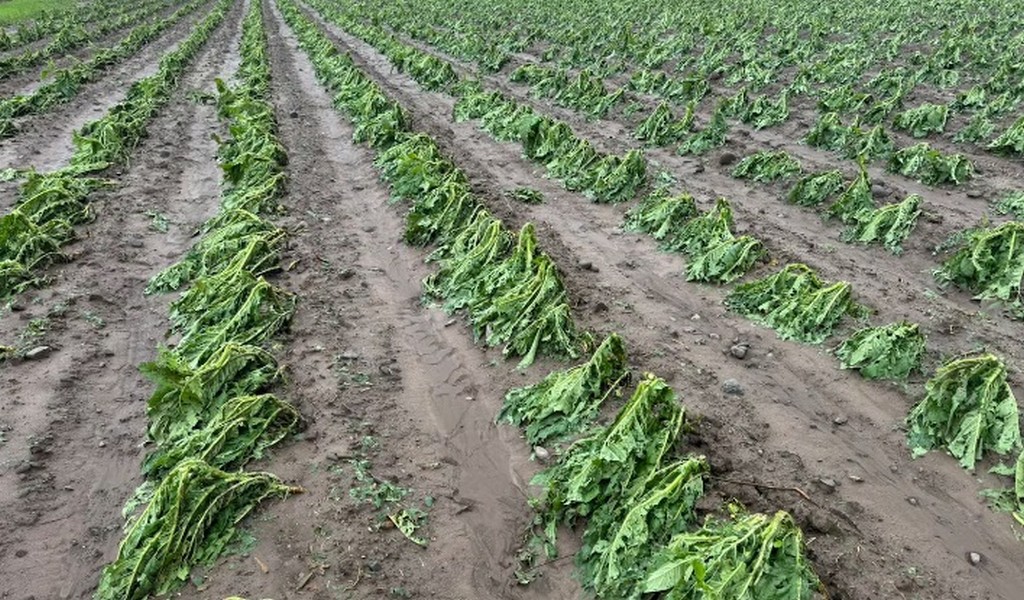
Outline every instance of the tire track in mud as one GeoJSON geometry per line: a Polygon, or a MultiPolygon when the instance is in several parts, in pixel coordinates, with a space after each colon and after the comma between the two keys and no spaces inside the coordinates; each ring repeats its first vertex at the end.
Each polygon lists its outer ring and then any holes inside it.
{"type": "MultiPolygon", "coordinates": [[[[0,141],[0,168],[33,168],[38,171],[51,171],[66,165],[73,152],[72,134],[87,123],[101,117],[113,106],[124,99],[129,87],[134,81],[152,75],[157,71],[161,57],[167,52],[177,47],[212,9],[215,2],[209,2],[170,27],[130,58],[106,70],[98,80],[85,84],[74,98],[43,113],[23,117],[15,120],[20,132],[15,136],[0,141]]],[[[2,202],[1,208],[7,210],[14,202],[13,196],[7,196],[2,202]]]]}
{"type": "MultiPolygon", "coordinates": [[[[326,26],[340,48],[352,52],[357,62],[394,98],[410,111],[415,127],[428,130],[466,172],[483,198],[497,198],[500,190],[525,185],[541,190],[550,202],[535,206],[490,201],[490,208],[512,228],[529,219],[537,224],[540,243],[564,270],[567,287],[577,304],[577,318],[599,330],[611,327],[622,333],[633,350],[632,358],[674,382],[685,403],[735,435],[715,434],[716,440],[727,447],[708,452],[725,459],[736,477],[810,489],[827,511],[806,508],[795,495],[769,492],[765,509],[781,506],[798,514],[815,539],[811,545],[823,576],[834,584],[836,597],[885,597],[898,585],[929,598],[967,597],[1014,598],[1024,581],[1017,567],[1022,552],[1003,515],[993,513],[977,498],[978,482],[939,452],[912,462],[899,429],[911,401],[895,387],[868,382],[853,373],[840,371],[832,357],[817,348],[784,342],[720,306],[726,290],[684,283],[679,258],[658,252],[646,237],[620,234],[621,208],[595,205],[540,176],[538,167],[521,158],[516,145],[496,143],[471,124],[451,124],[451,98],[423,92],[410,78],[394,72],[384,56],[332,26],[326,26]],[[722,356],[735,339],[753,343],[753,355],[743,362],[722,356]],[[717,387],[726,379],[738,379],[750,395],[740,399],[722,394],[717,387]],[[906,565],[913,565],[935,581],[934,588],[906,582],[906,565]],[[985,571],[970,567],[963,558],[968,551],[980,551],[988,560],[985,571]],[[848,474],[863,479],[861,484],[847,478],[848,474]],[[822,478],[837,485],[820,484],[822,478]]],[[[896,312],[908,308],[891,301],[881,308],[896,312]]],[[[743,495],[743,489],[722,485],[729,494],[743,495]]]]}
{"type": "Polygon", "coordinates": [[[294,598],[296,581],[309,580],[303,591],[315,598],[333,598],[331,590],[345,590],[353,598],[382,598],[392,589],[405,589],[419,596],[470,600],[540,597],[544,589],[575,589],[566,572],[525,595],[509,587],[512,555],[529,514],[524,497],[525,481],[530,477],[529,452],[515,431],[492,424],[506,388],[523,376],[487,364],[493,354],[476,349],[463,327],[454,325],[441,311],[420,306],[420,280],[428,271],[423,262],[425,252],[401,243],[402,218],[388,203],[388,189],[378,180],[369,149],[351,143],[352,129],[336,111],[276,8],[264,3],[272,67],[272,92],[279,119],[279,135],[290,157],[284,226],[296,233],[284,262],[295,266],[279,276],[300,298],[281,362],[288,366],[301,411],[312,419],[301,443],[277,451],[269,469],[308,492],[268,509],[266,519],[253,524],[258,543],[252,552],[270,571],[262,577],[230,577],[229,571],[252,572],[250,561],[229,561],[209,589],[209,594],[248,593],[294,598]],[[371,459],[373,475],[437,498],[423,533],[431,538],[428,549],[420,550],[393,530],[366,530],[367,509],[354,506],[342,473],[351,472],[347,462],[366,434],[380,441],[371,459]]]}
{"type": "Polygon", "coordinates": [[[29,320],[63,306],[63,315],[51,317],[54,331],[41,341],[55,349],[42,359],[0,365],[10,404],[1,419],[12,427],[0,452],[0,522],[13,524],[0,532],[0,597],[90,598],[103,564],[114,557],[121,534],[121,508],[138,482],[145,427],[145,403],[153,386],[138,372],[138,364],[153,359],[165,333],[168,296],[145,297],[142,292],[149,277],[181,257],[193,243],[192,235],[198,223],[217,211],[221,179],[211,135],[221,131],[214,106],[195,103],[187,96],[193,86],[214,92],[213,77],[228,77],[237,69],[243,2],[237,2],[183,77],[174,97],[149,126],[149,136],[143,140],[115,188],[92,194],[97,220],[79,229],[80,239],[67,248],[75,262],[50,270],[55,284],[21,298],[23,311],[0,320],[0,333],[8,340],[29,320]],[[168,233],[153,232],[150,211],[163,213],[169,220],[168,233]]]}

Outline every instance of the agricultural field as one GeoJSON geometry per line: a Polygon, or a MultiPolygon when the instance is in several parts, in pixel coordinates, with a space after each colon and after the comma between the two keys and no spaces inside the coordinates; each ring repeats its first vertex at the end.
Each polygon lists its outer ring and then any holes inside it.
{"type": "Polygon", "coordinates": [[[0,2],[0,346],[0,598],[127,600],[172,597],[220,600],[381,598],[679,600],[1021,600],[1024,580],[1024,460],[1018,398],[1024,397],[1024,14],[1011,0],[912,2],[525,0],[499,4],[474,0],[92,0],[46,3],[0,2]]]}

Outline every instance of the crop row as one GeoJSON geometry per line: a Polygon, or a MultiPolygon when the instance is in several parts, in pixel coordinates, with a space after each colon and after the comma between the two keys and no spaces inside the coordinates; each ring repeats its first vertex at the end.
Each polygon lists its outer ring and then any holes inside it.
{"type": "MultiPolygon", "coordinates": [[[[325,16],[383,52],[397,69],[408,74],[426,90],[443,91],[457,97],[453,118],[457,121],[479,119],[483,129],[500,141],[519,141],[525,156],[543,163],[551,176],[562,181],[569,190],[580,190],[598,201],[622,201],[630,199],[645,180],[648,167],[639,150],[631,150],[620,159],[599,155],[586,140],[575,136],[569,126],[539,114],[496,91],[487,93],[477,81],[460,78],[450,63],[402,43],[379,26],[354,20],[338,7],[319,0],[309,2],[325,16]]],[[[814,194],[814,199],[800,198],[801,205],[819,204],[843,191],[836,205],[843,222],[850,226],[843,238],[851,242],[884,244],[891,252],[899,253],[902,241],[912,232],[920,211],[921,197],[910,196],[903,202],[876,208],[866,176],[865,160],[881,156],[879,149],[888,154],[890,170],[933,184],[965,181],[973,174],[973,166],[960,155],[945,156],[922,144],[895,151],[890,140],[855,128],[843,129],[839,128],[816,136],[814,144],[835,149],[857,146],[860,159],[860,176],[847,185],[838,171],[811,174],[794,188],[793,194],[814,194]]],[[[692,111],[684,125],[671,121],[670,112],[657,112],[638,126],[638,136],[650,139],[678,139],[685,136],[681,146],[686,152],[701,153],[724,143],[728,116],[735,116],[733,109],[722,108],[709,126],[700,131],[687,133],[692,123],[692,111]]],[[[712,255],[728,261],[700,277],[701,267],[690,267],[689,278],[704,281],[722,281],[725,273],[730,279],[743,274],[759,255],[760,242],[747,238],[720,247],[712,255]]],[[[772,181],[799,173],[801,164],[785,155],[764,153],[747,158],[732,172],[735,176],[760,181],[772,181]]],[[[701,257],[692,257],[694,264],[704,263],[705,252],[701,257]]]]}
{"type": "Polygon", "coordinates": [[[90,192],[109,183],[97,175],[114,164],[121,164],[144,135],[147,123],[169,99],[178,82],[179,77],[224,18],[232,0],[219,0],[214,8],[179,46],[162,57],[156,73],[134,82],[124,100],[116,105],[101,119],[88,123],[74,135],[74,151],[67,167],[48,173],[27,172],[15,207],[0,219],[0,230],[4,234],[0,240],[0,297],[7,297],[42,282],[38,270],[51,263],[66,259],[59,249],[74,238],[74,225],[88,221],[93,215],[87,199],[90,192]]]}
{"type": "Polygon", "coordinates": [[[181,261],[153,277],[147,291],[182,291],[170,308],[172,331],[181,337],[173,348],[161,348],[157,360],[140,367],[157,385],[147,405],[147,437],[153,447],[141,465],[145,480],[125,507],[126,529],[116,559],[105,568],[95,596],[96,600],[139,600],[169,593],[188,580],[192,567],[212,564],[232,539],[238,523],[266,499],[302,492],[268,473],[246,471],[242,468],[301,427],[302,419],[295,407],[266,390],[280,381],[280,366],[263,346],[288,323],[296,304],[295,296],[267,281],[262,275],[280,268],[280,251],[286,233],[265,218],[279,211],[285,153],[275,136],[273,109],[267,100],[270,74],[260,2],[252,2],[243,23],[241,63],[234,88],[218,81],[218,111],[232,135],[222,142],[217,156],[226,181],[219,214],[203,225],[201,238],[181,261]]]}
{"type": "Polygon", "coordinates": [[[580,2],[518,3],[513,16],[508,9],[475,2],[420,2],[413,11],[407,3],[347,3],[346,12],[360,21],[382,23],[491,71],[515,59],[511,55],[537,49],[545,66],[520,65],[568,101],[575,95],[567,86],[590,88],[600,107],[618,103],[627,113],[645,104],[622,94],[634,91],[694,110],[701,101],[742,106],[742,120],[757,129],[781,124],[789,118],[789,105],[804,98],[824,112],[840,112],[869,127],[887,122],[915,138],[943,132],[952,116],[961,115],[964,124],[954,141],[987,144],[992,151],[1021,154],[1021,121],[1010,121],[1002,134],[996,134],[998,123],[1011,119],[1024,96],[1019,78],[1020,58],[1005,55],[1006,46],[1020,48],[1019,15],[1008,2],[988,1],[983,15],[961,0],[950,0],[926,15],[912,2],[897,3],[880,12],[875,6],[829,14],[808,9],[806,2],[792,1],[767,11],[738,2],[707,9],[671,4],[639,8],[613,2],[594,8],[580,2]],[[949,32],[938,14],[955,14],[963,20],[955,33],[949,32]],[[949,100],[906,107],[912,100],[934,94],[949,100]],[[598,94],[606,78],[620,82],[616,91],[598,94]],[[496,18],[503,35],[490,35],[496,18]]]}
{"type": "Polygon", "coordinates": [[[123,11],[123,4],[115,0],[98,0],[98,1],[75,5],[71,8],[60,11],[45,10],[32,20],[21,22],[13,29],[0,28],[0,51],[14,49],[34,42],[52,34],[58,34],[67,28],[86,24],[105,19],[110,15],[123,11]]]}
{"type": "MultiPolygon", "coordinates": [[[[691,598],[700,585],[720,586],[725,598],[750,585],[759,598],[798,597],[821,585],[804,559],[802,535],[784,511],[772,516],[747,513],[738,507],[730,519],[711,519],[697,530],[694,505],[700,497],[709,468],[703,457],[676,455],[674,450],[685,414],[672,390],[660,379],[648,375],[608,427],[590,429],[601,403],[628,380],[624,344],[614,333],[596,349],[590,361],[564,373],[556,372],[532,388],[511,391],[502,416],[526,426],[529,439],[536,443],[590,432],[571,446],[552,467],[538,475],[536,482],[548,490],[539,502],[537,546],[526,549],[531,562],[540,548],[553,549],[558,526],[586,521],[583,551],[577,556],[586,586],[607,597],[638,598],[644,592],[668,592],[670,597],[691,598]],[[697,584],[691,574],[697,560],[703,564],[705,574],[697,584]],[[782,579],[792,596],[782,596],[775,588],[782,579]],[[729,579],[733,568],[745,571],[742,578],[729,579]]],[[[522,229],[511,256],[489,275],[494,254],[502,252],[500,222],[489,216],[464,187],[465,177],[420,135],[397,131],[393,125],[407,122],[402,111],[289,0],[277,0],[283,15],[312,61],[318,77],[355,124],[354,141],[368,143],[378,151],[375,163],[397,197],[413,202],[407,214],[406,240],[413,244],[438,243],[431,259],[440,261],[440,269],[423,283],[428,295],[439,298],[448,311],[468,306],[478,340],[483,332],[473,306],[482,291],[484,313],[506,310],[501,287],[514,291],[531,276],[520,275],[529,264],[547,270],[551,261],[538,251],[529,223],[522,229]],[[416,152],[409,151],[409,140],[418,140],[416,152]]],[[[529,563],[519,574],[523,583],[531,577],[529,563]]]]}
{"type": "Polygon", "coordinates": [[[437,245],[430,258],[439,268],[423,284],[428,295],[441,301],[447,311],[467,310],[477,338],[488,346],[504,346],[505,355],[522,357],[522,366],[530,365],[537,354],[576,357],[587,336],[578,333],[570,315],[568,300],[560,278],[550,258],[538,249],[532,225],[526,224],[518,234],[510,233],[471,193],[466,175],[447,159],[429,137],[410,131],[406,112],[360,71],[348,56],[340,54],[331,42],[303,16],[294,2],[279,3],[286,20],[296,31],[302,48],[310,55],[318,77],[334,96],[336,107],[348,113],[355,126],[355,141],[369,143],[377,152],[375,163],[384,179],[391,184],[395,197],[411,202],[404,239],[417,246],[437,245]]]}
{"type": "Polygon", "coordinates": [[[205,4],[208,0],[192,0],[172,14],[154,23],[145,23],[133,29],[128,35],[115,45],[98,51],[87,60],[52,73],[52,79],[27,95],[17,95],[0,100],[0,137],[11,137],[19,132],[14,123],[15,118],[33,114],[43,113],[75,96],[84,84],[94,81],[103,74],[104,70],[135,54],[149,43],[156,39],[166,30],[205,4]]]}
{"type": "Polygon", "coordinates": [[[486,92],[479,83],[461,78],[449,63],[399,42],[381,29],[346,21],[338,8],[326,2],[318,1],[308,3],[323,14],[381,51],[400,72],[407,73],[427,90],[448,93],[457,99],[453,116],[456,120],[481,119],[484,129],[498,140],[520,142],[526,156],[544,166],[551,177],[563,182],[568,189],[580,191],[597,202],[620,202],[633,198],[646,181],[647,164],[640,150],[630,151],[620,156],[598,152],[590,142],[577,136],[567,124],[540,114],[497,92],[486,92]]]}
{"type": "MultiPolygon", "coordinates": [[[[954,359],[941,366],[926,386],[927,392],[908,417],[909,443],[916,454],[931,448],[943,447],[970,469],[987,449],[1002,455],[1021,448],[1016,405],[1005,379],[1007,370],[1001,359],[987,353],[964,360],[977,361],[982,374],[960,368],[961,363],[954,359]],[[989,391],[974,390],[972,382],[979,378],[999,382],[989,391]],[[934,414],[945,415],[942,427],[921,421],[930,408],[934,414]],[[965,393],[965,401],[949,406],[950,396],[956,388],[965,393]]],[[[658,188],[627,215],[626,227],[651,233],[668,250],[681,252],[689,258],[687,278],[695,281],[728,282],[746,273],[762,255],[760,243],[750,237],[733,235],[731,211],[727,202],[721,199],[713,210],[700,214],[691,196],[670,194],[667,186],[658,188]]],[[[725,298],[728,308],[775,330],[782,338],[817,344],[828,338],[845,315],[865,317],[870,311],[854,301],[851,286],[845,282],[825,282],[803,264],[792,264],[771,275],[738,286],[725,298]]],[[[977,299],[1001,301],[1012,315],[1021,316],[1019,292],[1024,274],[1024,247],[1020,243],[1023,224],[1012,221],[1000,226],[980,229],[965,236],[958,251],[944,262],[936,275],[941,284],[953,283],[976,294],[977,299]]],[[[919,212],[920,198],[912,195],[902,202],[882,207],[875,207],[863,162],[860,176],[847,186],[837,172],[815,173],[801,180],[791,194],[801,204],[815,205],[836,197],[828,212],[850,226],[846,238],[863,243],[880,243],[896,253],[913,227],[919,212]]],[[[920,368],[926,341],[915,324],[900,322],[857,329],[836,350],[842,367],[856,369],[869,378],[903,379],[920,368]]],[[[310,3],[383,51],[400,71],[406,71],[426,89],[458,90],[476,89],[452,76],[446,85],[427,85],[438,80],[436,74],[455,71],[441,60],[403,45],[378,28],[350,21],[320,1],[310,3]]],[[[733,174],[763,182],[799,174],[801,165],[788,156],[766,153],[743,160],[733,174]]],[[[921,165],[923,160],[904,158],[905,164],[921,165]]]]}
{"type": "Polygon", "coordinates": [[[0,59],[0,81],[22,72],[52,57],[60,57],[71,51],[94,41],[98,37],[122,30],[143,21],[168,8],[172,3],[168,0],[157,0],[135,7],[127,8],[123,7],[117,12],[112,11],[104,17],[103,21],[95,27],[88,29],[80,23],[72,22],[57,32],[49,43],[39,49],[30,49],[18,54],[14,54],[0,59]]]}

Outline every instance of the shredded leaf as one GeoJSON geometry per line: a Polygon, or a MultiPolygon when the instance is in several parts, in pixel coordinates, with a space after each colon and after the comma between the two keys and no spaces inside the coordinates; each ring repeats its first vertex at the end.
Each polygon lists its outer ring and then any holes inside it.
{"type": "Polygon", "coordinates": [[[857,369],[866,379],[904,379],[911,373],[919,369],[922,356],[925,350],[925,338],[916,323],[909,323],[904,321],[883,326],[863,328],[855,332],[837,348],[836,353],[844,369],[857,369]]]}
{"type": "Polygon", "coordinates": [[[642,587],[643,593],[661,593],[666,600],[803,600],[812,597],[812,592],[821,588],[821,584],[806,559],[802,533],[788,513],[780,511],[773,516],[758,513],[747,514],[734,510],[733,518],[724,521],[709,517],[700,530],[677,534],[654,560],[642,587]]]}
{"type": "Polygon", "coordinates": [[[808,266],[801,264],[789,264],[778,273],[759,280],[737,286],[724,302],[730,309],[774,329],[782,339],[793,339],[807,343],[821,343],[826,339],[843,316],[849,314],[857,314],[863,310],[852,299],[851,285],[843,281],[827,285],[808,266]]]}
{"type": "Polygon", "coordinates": [[[953,360],[942,366],[926,384],[926,395],[912,410],[907,419],[909,444],[915,457],[920,456],[935,448],[945,447],[966,469],[971,469],[988,449],[1001,455],[1018,450],[1021,444],[1018,409],[1015,397],[1006,379],[1006,368],[1002,360],[990,354],[953,360]]]}
{"type": "Polygon", "coordinates": [[[629,375],[624,344],[618,334],[611,334],[597,349],[587,362],[567,370],[552,372],[540,382],[531,386],[511,390],[507,394],[497,420],[524,427],[526,438],[531,446],[542,445],[551,440],[559,440],[582,431],[593,421],[605,399],[611,394],[619,391],[629,375]]]}

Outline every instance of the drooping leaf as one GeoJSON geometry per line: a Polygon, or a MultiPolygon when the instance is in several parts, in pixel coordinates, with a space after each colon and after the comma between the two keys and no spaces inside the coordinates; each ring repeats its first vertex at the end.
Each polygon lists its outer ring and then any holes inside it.
{"type": "Polygon", "coordinates": [[[802,533],[788,513],[781,511],[770,517],[761,513],[746,514],[737,510],[730,520],[708,519],[699,531],[677,534],[654,559],[642,587],[643,593],[661,593],[666,600],[806,600],[822,585],[807,561],[802,533]]]}
{"type": "Polygon", "coordinates": [[[497,419],[523,427],[528,443],[532,446],[547,444],[550,440],[558,440],[583,431],[593,420],[604,401],[610,394],[618,392],[628,376],[624,343],[618,335],[612,333],[595,351],[592,357],[585,363],[567,370],[552,372],[540,382],[531,386],[511,390],[506,394],[503,406],[497,419]]]}
{"type": "Polygon", "coordinates": [[[1004,454],[1020,449],[1021,442],[1018,408],[1014,395],[1006,380],[1007,372],[1003,361],[989,353],[972,357],[953,360],[943,365],[927,383],[925,396],[912,410],[907,419],[909,444],[915,457],[939,447],[946,448],[966,469],[973,469],[977,460],[981,459],[986,451],[1004,454]]]}
{"type": "Polygon", "coordinates": [[[916,323],[909,323],[904,321],[877,327],[867,327],[854,332],[836,350],[836,355],[844,369],[857,369],[866,379],[904,379],[911,373],[919,369],[922,356],[925,350],[925,338],[916,323]]]}

